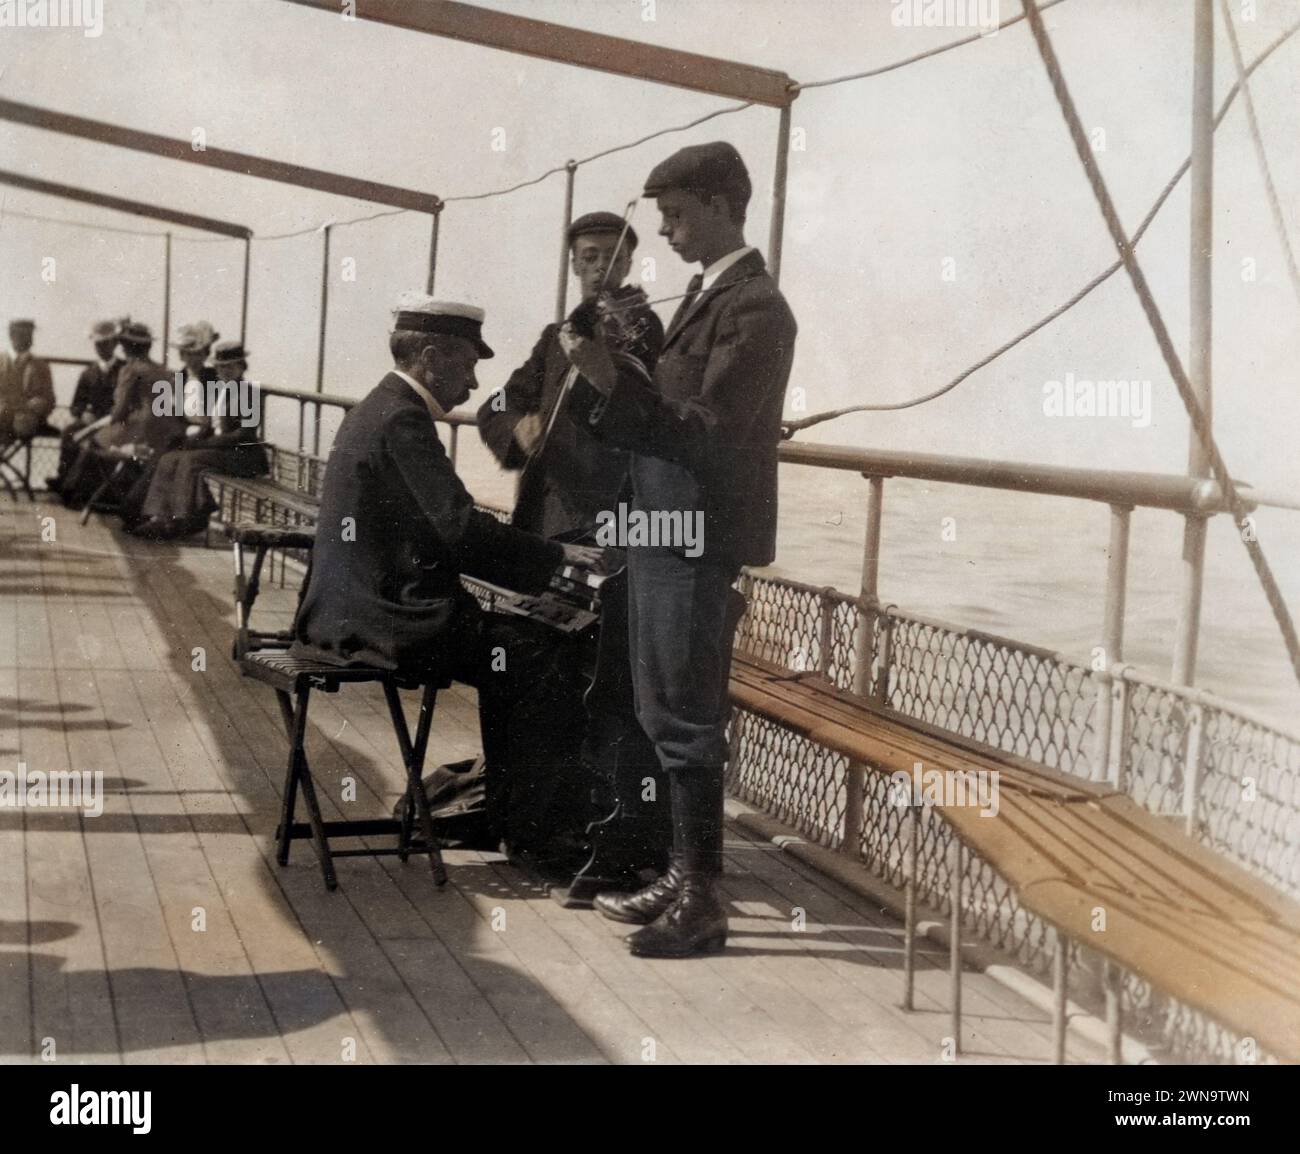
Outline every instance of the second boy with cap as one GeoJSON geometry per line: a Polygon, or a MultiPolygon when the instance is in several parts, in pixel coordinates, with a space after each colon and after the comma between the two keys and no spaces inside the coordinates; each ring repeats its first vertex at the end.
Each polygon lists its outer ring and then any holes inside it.
{"type": "MultiPolygon", "coordinates": [[[[520,471],[533,453],[539,452],[548,424],[551,429],[542,457],[526,473],[517,495],[512,524],[550,538],[592,530],[599,512],[614,508],[627,470],[627,453],[598,440],[585,429],[566,420],[550,421],[570,366],[559,342],[559,324],[545,326],[528,360],[477,411],[479,434],[505,469],[520,471]]],[[[638,239],[630,226],[619,245],[625,221],[611,212],[593,212],[577,218],[568,229],[572,272],[579,279],[583,302],[591,302],[604,289],[606,298],[641,336],[630,351],[651,368],[663,341],[663,329],[640,288],[624,285],[638,239]]]]}

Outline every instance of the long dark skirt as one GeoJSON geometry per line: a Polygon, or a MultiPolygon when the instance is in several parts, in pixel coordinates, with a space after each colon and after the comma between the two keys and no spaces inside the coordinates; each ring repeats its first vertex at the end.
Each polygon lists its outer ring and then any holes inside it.
{"type": "Polygon", "coordinates": [[[265,473],[267,469],[265,454],[259,445],[246,445],[228,448],[200,449],[178,449],[164,454],[156,463],[140,512],[142,518],[194,518],[210,512],[214,505],[202,478],[203,471],[209,470],[242,477],[252,477],[265,473]]]}

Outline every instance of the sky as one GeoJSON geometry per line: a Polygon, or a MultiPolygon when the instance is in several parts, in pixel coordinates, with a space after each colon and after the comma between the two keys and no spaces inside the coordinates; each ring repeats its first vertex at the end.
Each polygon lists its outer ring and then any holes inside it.
{"type": "MultiPolygon", "coordinates": [[[[1023,24],[948,54],[877,78],[802,93],[794,106],[783,286],[801,323],[792,400],[810,412],[849,403],[898,401],[934,388],[1069,295],[1114,257],[1023,24]]],[[[272,0],[104,0],[104,33],[91,39],[76,29],[0,28],[0,94],[185,139],[202,128],[208,143],[452,196],[507,186],[561,164],[735,102],[405,32],[272,0]]],[[[1180,471],[1186,466],[1187,421],[1125,278],[1117,276],[1074,311],[940,401],[914,411],[849,418],[816,433],[821,440],[1064,463],[1180,471]],[[1151,422],[1044,415],[1044,386],[1067,378],[1150,380],[1151,422]]],[[[1300,352],[1299,305],[1287,280],[1239,104],[1218,135],[1215,230],[1215,419],[1227,459],[1258,484],[1297,485],[1296,455],[1277,443],[1277,427],[1300,416],[1292,369],[1300,352]],[[1241,261],[1255,260],[1255,280],[1242,280],[1241,261]]],[[[1045,16],[1087,126],[1105,140],[1099,159],[1126,222],[1133,226],[1190,147],[1191,6],[1179,0],[1067,0],[1045,16]]],[[[489,7],[776,68],[803,82],[869,68],[962,36],[965,29],[895,27],[893,0],[500,0],[489,7]]],[[[492,386],[522,359],[553,308],[564,181],[555,176],[507,197],[448,206],[443,222],[437,293],[483,304],[498,357],[482,374],[492,386]]],[[[93,232],[0,217],[0,314],[36,313],[46,352],[79,353],[89,320],[127,312],[161,325],[162,239],[93,232]],[[55,283],[40,279],[46,256],[57,259],[55,283]]],[[[265,235],[368,214],[375,206],[3,123],[3,164],[35,175],[235,221],[265,235]]],[[[359,395],[383,372],[389,307],[402,289],[423,284],[429,220],[410,213],[335,230],[325,388],[359,395]]],[[[312,388],[315,382],[321,243],[320,235],[255,243],[248,342],[263,380],[312,388]]],[[[755,176],[749,239],[765,248],[777,113],[754,107],[580,168],[574,210],[623,209],[652,165],[682,144],[723,137],[736,142],[755,176]]],[[[1300,198],[1300,76],[1300,35],[1255,74],[1256,101],[1293,236],[1300,198]]],[[[205,316],[229,336],[238,328],[241,245],[175,241],[172,325],[205,316]]],[[[1172,331],[1185,347],[1188,266],[1186,182],[1182,183],[1139,250],[1172,331]]],[[[656,238],[653,204],[641,201],[635,217],[651,296],[680,292],[690,272],[656,238]]],[[[163,226],[10,188],[3,209],[159,231],[163,226]]],[[[1247,59],[1300,14],[1298,0],[1257,0],[1256,19],[1237,23],[1247,59]]],[[[1217,91],[1229,84],[1233,67],[1220,27],[1217,91]]]]}
{"type": "MultiPolygon", "coordinates": [[[[795,102],[782,283],[800,325],[790,399],[794,415],[856,403],[893,403],[934,389],[1068,297],[1115,257],[1024,23],[962,48],[876,78],[804,91],[795,102]]],[[[0,95],[188,140],[200,129],[209,144],[454,197],[510,186],[560,165],[732,105],[734,101],[415,34],[275,0],[104,0],[101,36],[70,28],[0,28],[0,95]]],[[[1183,472],[1187,465],[1188,421],[1126,278],[1117,275],[1075,309],[935,403],[902,412],[852,416],[809,432],[809,440],[1101,468],[1183,472]],[[1149,381],[1150,419],[1050,415],[1043,390],[1068,379],[1149,381]]],[[[1213,419],[1224,455],[1239,478],[1300,492],[1300,459],[1291,440],[1300,421],[1300,319],[1239,100],[1215,138],[1213,419]]],[[[1192,7],[1186,0],[1066,0],[1044,16],[1123,221],[1132,229],[1191,147],[1192,7]]],[[[894,0],[489,0],[485,7],[783,70],[803,83],[873,68],[964,36],[966,28],[898,26],[894,0]]],[[[0,188],[0,315],[35,315],[40,350],[86,356],[89,323],[125,312],[161,328],[163,239],[33,222],[19,212],[160,232],[164,225],[16,190],[0,188]]],[[[564,180],[555,174],[509,196],[450,204],[443,215],[436,294],[483,305],[496,359],[481,366],[482,396],[524,359],[554,308],[564,180]]],[[[0,122],[0,167],[245,224],[261,237],[371,214],[377,206],[0,122]]],[[[359,397],[385,372],[390,308],[403,289],[424,287],[430,221],[412,212],[334,230],[323,388],[359,397]]],[[[272,385],[315,387],[322,235],[254,242],[248,342],[252,376],[272,385]]],[[[766,249],[778,113],[751,107],[579,167],[573,211],[623,210],[653,165],[684,144],[727,138],[747,159],[755,187],[747,233],[766,249]]],[[[242,247],[175,230],[171,326],[205,317],[228,337],[238,333],[242,247]]],[[[1257,71],[1251,85],[1293,244],[1300,229],[1300,34],[1257,71]]],[[[1138,250],[1181,356],[1186,356],[1189,294],[1188,194],[1183,180],[1138,250]]],[[[642,239],[636,273],[653,298],[682,292],[690,273],[657,238],[653,203],[640,201],[633,222],[642,239]]],[[[1247,60],[1300,17],[1300,0],[1230,0],[1247,60]]],[[[1216,11],[1216,104],[1233,80],[1232,58],[1216,11]]],[[[1289,555],[1300,555],[1300,513],[1270,520],[1289,555]]]]}

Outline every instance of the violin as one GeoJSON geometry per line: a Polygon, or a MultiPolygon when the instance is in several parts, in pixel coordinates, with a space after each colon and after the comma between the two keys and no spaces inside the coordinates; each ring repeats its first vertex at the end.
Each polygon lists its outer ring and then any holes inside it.
{"type": "MultiPolygon", "coordinates": [[[[634,285],[602,292],[576,306],[566,320],[576,332],[585,338],[603,340],[615,361],[649,379],[658,350],[645,292],[634,285]]],[[[531,450],[522,466],[517,492],[522,496],[539,461],[544,457],[550,436],[580,374],[576,366],[570,366],[549,412],[543,433],[531,450]]]]}

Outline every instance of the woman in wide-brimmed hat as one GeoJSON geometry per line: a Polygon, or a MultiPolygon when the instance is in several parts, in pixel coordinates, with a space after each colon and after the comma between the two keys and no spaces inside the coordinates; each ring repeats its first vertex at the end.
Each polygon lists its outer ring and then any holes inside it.
{"type": "Polygon", "coordinates": [[[243,477],[265,474],[269,464],[255,424],[243,425],[233,392],[257,387],[244,379],[247,371],[247,353],[240,341],[225,341],[215,347],[212,364],[223,387],[212,391],[216,402],[205,414],[200,433],[188,438],[183,445],[159,458],[141,508],[141,518],[129,529],[140,536],[161,539],[185,537],[205,527],[214,504],[203,480],[205,470],[243,477]]]}

